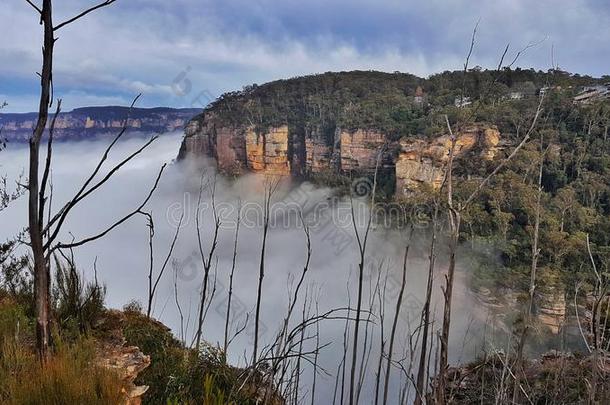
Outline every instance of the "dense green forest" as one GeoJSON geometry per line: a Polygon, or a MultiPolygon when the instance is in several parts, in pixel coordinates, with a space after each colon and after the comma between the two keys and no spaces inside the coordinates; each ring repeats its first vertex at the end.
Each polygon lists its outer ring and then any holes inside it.
{"type": "MultiPolygon", "coordinates": [[[[404,136],[431,134],[439,129],[434,117],[453,105],[464,89],[464,96],[481,102],[486,106],[474,118],[492,120],[505,132],[511,132],[516,119],[531,106],[531,97],[537,95],[542,87],[561,88],[561,100],[569,100],[582,86],[610,82],[610,75],[599,78],[575,75],[555,70],[547,72],[518,69],[506,69],[499,72],[474,68],[465,75],[461,71],[445,72],[422,79],[410,74],[368,71],[334,72],[275,81],[261,85],[254,84],[246,87],[241,91],[226,93],[207,107],[206,111],[214,112],[233,125],[254,124],[262,128],[284,124],[313,128],[321,128],[332,132],[337,127],[345,129],[365,128],[378,129],[394,139],[404,136]],[[511,92],[520,92],[528,100],[517,103],[513,100],[508,101],[511,92]],[[421,98],[417,100],[419,86],[421,91],[421,98]]],[[[577,125],[578,117],[561,117],[569,103],[558,113],[557,118],[570,120],[577,125]]]]}

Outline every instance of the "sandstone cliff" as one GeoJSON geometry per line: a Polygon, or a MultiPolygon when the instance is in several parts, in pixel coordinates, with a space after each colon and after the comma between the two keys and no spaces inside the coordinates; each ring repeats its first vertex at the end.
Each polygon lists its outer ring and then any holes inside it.
{"type": "MultiPolygon", "coordinates": [[[[443,180],[445,169],[449,159],[452,142],[448,135],[443,135],[429,141],[416,139],[404,139],[400,141],[400,149],[395,168],[397,193],[407,194],[411,190],[415,189],[422,184],[427,184],[435,188],[439,188],[443,180]]],[[[474,125],[466,128],[457,135],[454,153],[456,159],[460,159],[475,148],[479,149],[478,157],[484,160],[493,160],[498,151],[498,147],[500,140],[500,134],[496,127],[484,125],[474,125]]]]}
{"type": "Polygon", "coordinates": [[[377,131],[359,129],[355,131],[336,129],[334,136],[331,140],[322,138],[314,131],[305,131],[291,128],[287,125],[272,127],[266,130],[259,130],[253,126],[233,127],[222,125],[214,114],[204,114],[191,121],[186,127],[184,140],[179,155],[179,159],[207,156],[215,158],[220,170],[233,174],[240,174],[246,171],[260,173],[299,176],[327,171],[335,171],[339,173],[347,173],[353,171],[374,171],[379,155],[381,165],[393,164],[388,146],[390,142],[387,136],[377,131]]]}
{"type": "MultiPolygon", "coordinates": [[[[206,156],[214,158],[221,171],[237,175],[247,171],[252,172],[305,177],[318,174],[355,175],[370,174],[379,166],[384,190],[394,188],[399,195],[426,184],[439,188],[448,158],[451,141],[442,128],[433,127],[432,118],[438,110],[430,103],[443,103],[442,99],[436,100],[426,94],[427,81],[411,75],[374,72],[331,72],[320,75],[303,77],[250,86],[241,91],[225,94],[210,105],[187,125],[178,159],[206,156]]],[[[482,161],[495,159],[500,143],[500,131],[495,126],[484,123],[475,123],[458,134],[456,160],[473,156],[482,161]]]]}
{"type": "MultiPolygon", "coordinates": [[[[440,187],[451,147],[451,138],[447,135],[440,135],[429,140],[416,137],[404,137],[396,141],[379,131],[370,129],[344,130],[336,128],[332,137],[322,137],[315,131],[290,127],[285,125],[259,130],[253,126],[228,126],[212,112],[206,112],[190,122],[186,127],[184,140],[179,155],[179,159],[208,156],[215,158],[220,171],[236,175],[248,172],[282,175],[305,176],[318,173],[329,172],[340,174],[373,172],[378,164],[380,169],[388,170],[395,175],[396,193],[400,195],[407,194],[425,184],[435,188],[440,187]]],[[[499,150],[501,135],[496,127],[486,124],[477,124],[467,127],[457,135],[455,154],[456,161],[475,151],[480,161],[493,160],[499,150]]]]}

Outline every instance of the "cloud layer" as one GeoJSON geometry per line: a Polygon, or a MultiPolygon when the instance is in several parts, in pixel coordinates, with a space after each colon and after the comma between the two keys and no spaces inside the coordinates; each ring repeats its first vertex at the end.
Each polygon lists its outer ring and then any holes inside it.
{"type": "MultiPolygon", "coordinates": [[[[222,344],[235,230],[236,210],[241,200],[242,216],[233,291],[231,333],[247,324],[247,328],[232,344],[229,356],[232,363],[242,365],[252,349],[253,313],[256,301],[262,229],[262,179],[253,175],[234,181],[218,176],[215,194],[222,225],[210,278],[216,280],[216,288],[205,323],[204,338],[212,344],[222,344]]],[[[174,274],[176,278],[178,300],[184,313],[186,338],[191,342],[203,275],[195,221],[199,196],[200,173],[185,165],[169,165],[152,199],[145,209],[155,217],[154,260],[155,276],[159,272],[165,259],[181,214],[185,215],[170,265],[160,282],[152,315],[172,327],[177,336],[181,335],[180,318],[175,302],[174,274]]],[[[301,322],[303,297],[317,297],[320,313],[339,308],[354,307],[357,288],[358,247],[350,220],[351,209],[339,211],[340,205],[325,206],[333,191],[304,184],[292,189],[283,184],[275,195],[272,212],[287,212],[288,207],[305,207],[304,218],[310,226],[312,257],[293,318],[292,327],[301,322]],[[319,218],[310,214],[320,212],[319,218]]],[[[85,200],[70,216],[60,237],[62,241],[78,240],[99,232],[138,206],[147,193],[161,164],[172,161],[179,146],[181,133],[163,134],[148,150],[127,165],[102,188],[85,200]]],[[[95,278],[92,265],[96,262],[97,278],[108,287],[107,306],[117,308],[134,299],[146,304],[149,262],[148,231],[144,217],[135,217],[103,238],[74,250],[77,265],[89,281],[95,278]]],[[[273,222],[269,229],[261,314],[262,323],[260,335],[262,345],[270,344],[279,330],[306,260],[306,238],[297,216],[286,217],[286,221],[273,222]]],[[[364,308],[368,308],[369,297],[379,279],[384,289],[386,331],[390,330],[391,317],[399,292],[406,235],[397,230],[380,227],[369,234],[367,260],[364,276],[364,308]]],[[[55,144],[53,155],[53,209],[57,209],[69,199],[86,178],[107,146],[109,139],[55,144]]],[[[469,271],[460,264],[454,299],[452,362],[470,358],[480,347],[483,321],[487,320],[485,310],[478,310],[466,286],[469,271]]],[[[401,311],[396,351],[404,353],[406,340],[417,324],[424,299],[429,246],[423,234],[418,234],[413,240],[408,263],[408,281],[401,311]]],[[[321,352],[320,365],[332,375],[320,375],[318,393],[321,403],[329,403],[333,393],[334,374],[341,357],[344,321],[328,319],[321,324],[321,345],[330,345],[321,352]]],[[[21,198],[0,213],[0,241],[11,238],[23,228],[27,217],[27,199],[21,198]]],[[[27,146],[10,145],[2,154],[2,172],[6,171],[10,179],[16,178],[27,161],[27,146]]],[[[210,189],[206,187],[201,198],[200,223],[203,250],[209,253],[213,235],[210,189]]],[[[99,177],[143,143],[143,139],[134,138],[117,143],[99,177]]],[[[440,285],[446,265],[446,254],[439,254],[435,279],[435,308],[440,311],[440,285]]],[[[362,403],[372,403],[375,367],[368,367],[362,398],[362,403]]],[[[370,341],[373,345],[371,362],[376,362],[379,338],[378,320],[373,317],[369,324],[370,341]]],[[[354,211],[363,225],[369,216],[365,201],[356,201],[354,211]]],[[[390,403],[397,403],[398,382],[393,380],[390,403]]],[[[207,180],[214,179],[214,167],[207,167],[207,180]]],[[[302,378],[307,382],[312,376],[308,365],[302,378]]],[[[400,372],[393,372],[394,379],[400,378],[400,372]]],[[[311,340],[304,351],[310,350],[311,340]]]]}
{"type": "MultiPolygon", "coordinates": [[[[250,83],[332,70],[373,69],[388,71],[400,70],[424,76],[447,69],[459,69],[468,46],[472,29],[480,18],[480,27],[473,62],[484,67],[494,66],[501,50],[509,42],[514,52],[531,42],[545,41],[520,59],[520,65],[545,70],[551,66],[551,48],[557,65],[569,71],[600,76],[610,61],[607,45],[610,38],[610,6],[601,0],[543,0],[536,2],[521,0],[503,0],[492,2],[453,0],[420,2],[408,0],[314,0],[307,2],[291,0],[229,0],[221,2],[210,0],[133,0],[121,1],[61,30],[56,48],[55,78],[56,96],[63,97],[66,108],[84,105],[127,104],[135,94],[143,92],[143,106],[164,105],[182,107],[201,106],[199,95],[205,91],[208,98],[250,83]],[[185,96],[172,89],[172,82],[183,73],[193,84],[191,91],[185,96]]],[[[25,2],[13,1],[3,6],[0,12],[0,61],[0,97],[10,102],[9,111],[35,111],[38,86],[35,73],[39,68],[41,32],[34,10],[25,2]]],[[[94,3],[90,0],[65,0],[55,5],[55,20],[60,22],[94,3]]]]}

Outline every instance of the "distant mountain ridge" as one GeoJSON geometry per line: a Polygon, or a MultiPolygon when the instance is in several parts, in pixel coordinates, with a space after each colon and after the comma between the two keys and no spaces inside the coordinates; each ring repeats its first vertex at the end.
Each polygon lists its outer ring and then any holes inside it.
{"type": "MultiPolygon", "coordinates": [[[[55,138],[59,141],[84,139],[116,133],[121,130],[126,122],[129,133],[158,133],[182,130],[192,117],[198,114],[202,110],[189,108],[177,109],[164,107],[148,108],[132,108],[120,106],[103,106],[99,107],[87,107],[77,108],[69,112],[60,112],[55,125],[55,138]]],[[[1,137],[9,142],[26,142],[29,138],[36,123],[38,113],[0,113],[0,119],[1,137]]]]}

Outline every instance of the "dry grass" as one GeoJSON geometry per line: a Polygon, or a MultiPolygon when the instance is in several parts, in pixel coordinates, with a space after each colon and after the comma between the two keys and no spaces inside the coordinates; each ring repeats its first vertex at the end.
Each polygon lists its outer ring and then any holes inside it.
{"type": "Polygon", "coordinates": [[[30,331],[21,326],[21,331],[15,326],[27,323],[15,309],[4,306],[0,308],[0,371],[0,403],[4,405],[59,405],[78,404],[97,405],[120,404],[124,402],[125,397],[123,384],[114,372],[96,365],[94,359],[94,345],[92,340],[82,338],[70,344],[63,344],[58,337],[55,351],[43,367],[31,347],[23,342],[31,340],[30,331]]]}

